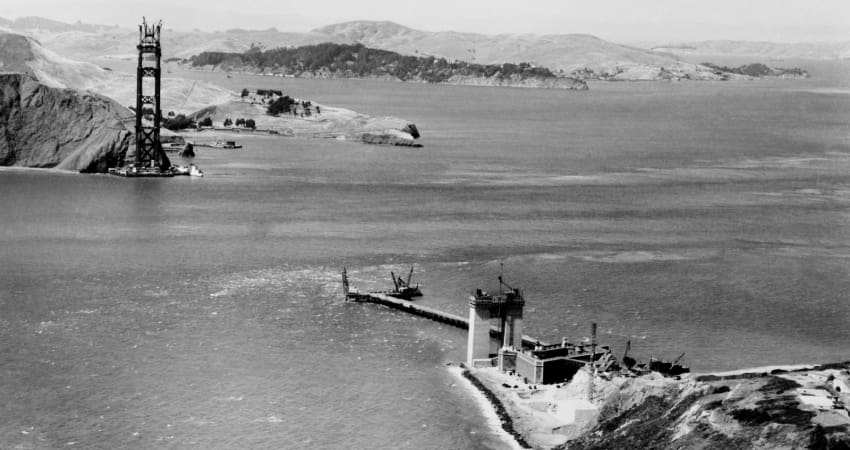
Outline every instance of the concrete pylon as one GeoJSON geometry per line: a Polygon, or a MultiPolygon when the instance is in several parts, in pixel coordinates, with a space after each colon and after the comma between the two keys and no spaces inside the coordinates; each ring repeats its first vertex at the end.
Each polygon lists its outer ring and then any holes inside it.
{"type": "Polygon", "coordinates": [[[512,347],[517,350],[522,348],[522,323],[524,300],[520,291],[512,289],[503,295],[491,296],[480,290],[476,291],[469,301],[470,308],[467,353],[467,363],[468,367],[474,367],[476,361],[489,359],[490,354],[490,327],[492,319],[498,319],[503,333],[500,347],[512,347]]]}
{"type": "Polygon", "coordinates": [[[488,358],[490,350],[490,319],[492,318],[489,305],[482,305],[475,304],[475,299],[470,301],[467,355],[467,365],[474,368],[474,361],[488,358]]]}

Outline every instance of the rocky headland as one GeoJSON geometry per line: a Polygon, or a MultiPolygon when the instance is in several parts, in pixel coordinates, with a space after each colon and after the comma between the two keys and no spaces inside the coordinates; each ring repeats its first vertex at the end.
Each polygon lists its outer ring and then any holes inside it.
{"type": "MultiPolygon", "coordinates": [[[[413,122],[395,117],[374,117],[358,113],[348,109],[324,105],[296,98],[298,107],[292,107],[292,113],[272,114],[268,113],[268,104],[281,97],[274,95],[267,96],[251,93],[242,98],[202,109],[189,115],[189,119],[197,123],[209,119],[215,128],[222,128],[229,118],[232,122],[238,119],[253,120],[255,129],[286,137],[331,138],[342,140],[351,140],[369,144],[379,144],[414,147],[422,147],[416,141],[420,136],[419,131],[413,122]],[[301,104],[308,104],[307,109],[301,104]]],[[[186,130],[187,139],[191,140],[194,133],[186,130]]]]}
{"type": "MultiPolygon", "coordinates": [[[[134,114],[127,106],[135,104],[135,75],[113,72],[89,63],[70,60],[44,48],[32,38],[16,34],[0,32],[0,103],[0,166],[51,168],[87,172],[106,172],[108,168],[119,166],[134,153],[134,114]]],[[[236,93],[214,85],[177,78],[162,78],[162,106],[164,113],[184,114],[196,118],[241,117],[254,119],[259,126],[292,136],[352,139],[364,143],[415,146],[419,133],[412,122],[394,117],[376,118],[345,109],[322,105],[322,114],[304,117],[268,115],[262,104],[247,101],[236,93]]]]}
{"type": "Polygon", "coordinates": [[[701,64],[712,69],[718,74],[727,78],[734,77],[744,77],[752,79],[757,78],[770,78],[803,79],[808,78],[809,74],[806,70],[799,68],[773,68],[761,63],[755,63],[743,65],[736,67],[728,67],[706,62],[701,64]]]}
{"type": "Polygon", "coordinates": [[[527,385],[517,378],[498,372],[495,368],[473,369],[467,372],[500,412],[503,428],[518,437],[519,444],[527,448],[587,449],[666,448],[689,449],[764,449],[789,448],[850,449],[850,362],[818,366],[753,369],[721,374],[688,374],[678,377],[666,377],[654,372],[642,376],[602,373],[595,375],[587,369],[580,370],[570,382],[556,385],[527,385]]]}
{"type": "Polygon", "coordinates": [[[46,86],[28,74],[20,73],[0,74],[0,166],[10,166],[48,168],[87,172],[103,172],[123,161],[132,139],[131,125],[126,125],[131,113],[115,101],[100,95],[46,86]]]}

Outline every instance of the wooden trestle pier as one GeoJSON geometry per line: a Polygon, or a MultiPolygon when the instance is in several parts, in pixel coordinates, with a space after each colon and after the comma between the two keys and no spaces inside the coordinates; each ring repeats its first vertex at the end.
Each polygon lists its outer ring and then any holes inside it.
{"type": "MultiPolygon", "coordinates": [[[[390,308],[400,310],[410,314],[419,316],[450,325],[463,329],[469,329],[469,319],[445,312],[409,301],[393,297],[380,292],[361,293],[357,292],[346,291],[346,298],[350,301],[379,304],[390,308]]],[[[526,335],[522,335],[522,339],[523,347],[532,348],[539,345],[548,345],[548,344],[526,335]]],[[[498,338],[502,338],[502,331],[498,326],[490,325],[490,337],[498,338]]]]}

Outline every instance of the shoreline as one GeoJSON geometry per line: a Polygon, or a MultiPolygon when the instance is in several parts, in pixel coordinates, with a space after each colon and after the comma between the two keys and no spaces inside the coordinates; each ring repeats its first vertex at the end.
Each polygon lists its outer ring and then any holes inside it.
{"type": "Polygon", "coordinates": [[[348,80],[403,83],[427,85],[459,86],[490,87],[530,89],[549,89],[575,91],[585,91],[589,90],[586,80],[573,77],[558,77],[543,79],[535,79],[531,78],[517,81],[505,80],[494,80],[482,77],[465,77],[458,75],[456,79],[437,82],[431,82],[420,79],[413,79],[405,80],[390,76],[352,77],[333,74],[314,74],[306,76],[302,73],[297,75],[285,75],[247,70],[211,68],[196,68],[178,64],[179,70],[189,72],[220,73],[230,76],[230,74],[259,76],[271,78],[309,80],[348,80]]]}
{"type": "Polygon", "coordinates": [[[517,436],[513,429],[509,430],[490,397],[494,394],[485,388],[474,383],[469,374],[469,370],[463,367],[452,364],[448,367],[448,371],[458,378],[459,381],[464,384],[472,396],[476,398],[476,403],[487,420],[492,429],[493,433],[497,435],[506,443],[510,445],[515,449],[530,448],[532,447],[524,447],[517,438],[517,436]]]}
{"type": "Polygon", "coordinates": [[[516,444],[516,448],[522,448],[529,449],[533,448],[514,427],[513,422],[513,418],[508,412],[498,395],[490,389],[475,376],[466,367],[457,367],[455,372],[468,383],[473,391],[482,396],[480,404],[483,408],[487,408],[493,415],[494,426],[498,426],[505,437],[509,439],[516,444]]]}
{"type": "Polygon", "coordinates": [[[850,363],[775,365],[712,373],[688,374],[678,377],[666,377],[654,372],[639,376],[622,374],[594,374],[582,369],[569,382],[546,385],[526,385],[513,376],[501,373],[493,367],[469,369],[462,365],[453,371],[469,381],[486,401],[493,417],[498,419],[506,437],[512,437],[519,448],[548,449],[579,448],[643,443],[648,445],[681,440],[685,447],[719,439],[731,438],[748,440],[761,432],[762,427],[777,423],[787,427],[791,437],[776,438],[776,445],[808,439],[808,432],[824,433],[830,441],[845,439],[843,425],[850,431],[850,363]],[[759,405],[779,405],[783,408],[760,414],[759,405]]]}

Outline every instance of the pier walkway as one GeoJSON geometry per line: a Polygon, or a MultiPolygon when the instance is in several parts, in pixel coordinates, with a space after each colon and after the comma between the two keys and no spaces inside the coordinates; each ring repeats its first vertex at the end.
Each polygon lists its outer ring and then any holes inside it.
{"type": "MultiPolygon", "coordinates": [[[[392,297],[383,293],[373,292],[365,294],[359,294],[349,298],[353,301],[380,304],[393,309],[397,309],[405,312],[457,327],[463,329],[469,329],[469,324],[468,319],[460,316],[445,312],[409,301],[392,297]]],[[[547,345],[549,344],[526,335],[522,335],[522,345],[533,349],[536,345],[547,345]]],[[[501,338],[502,332],[499,326],[491,325],[490,330],[491,337],[501,338]]]]}

